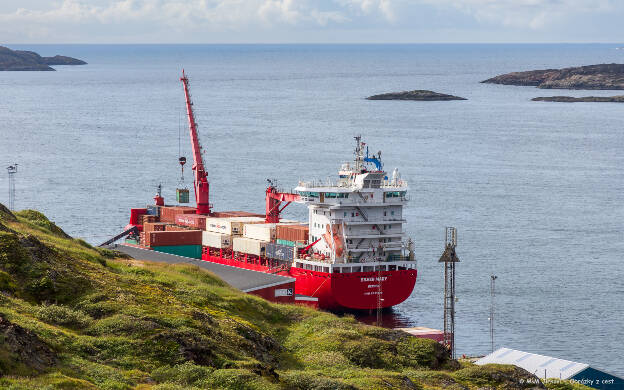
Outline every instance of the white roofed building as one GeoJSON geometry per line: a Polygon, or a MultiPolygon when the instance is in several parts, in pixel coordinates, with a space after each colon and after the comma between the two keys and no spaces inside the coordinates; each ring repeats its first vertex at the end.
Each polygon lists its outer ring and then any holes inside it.
{"type": "Polygon", "coordinates": [[[501,348],[488,355],[487,355],[475,362],[478,366],[492,363],[497,364],[505,364],[514,365],[524,369],[542,379],[562,379],[574,381],[587,386],[599,389],[610,390],[617,390],[624,389],[624,381],[623,379],[592,367],[588,364],[571,361],[548,356],[531,353],[507,348],[501,348]]]}

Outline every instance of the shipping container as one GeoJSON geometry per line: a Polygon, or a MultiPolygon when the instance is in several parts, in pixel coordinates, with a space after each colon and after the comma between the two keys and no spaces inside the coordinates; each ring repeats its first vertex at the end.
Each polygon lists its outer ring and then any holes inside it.
{"type": "Polygon", "coordinates": [[[145,214],[143,215],[141,215],[139,219],[140,223],[141,224],[143,225],[147,223],[157,222],[157,217],[153,215],[145,214]]]}
{"type": "Polygon", "coordinates": [[[189,190],[187,189],[177,189],[176,192],[176,199],[178,203],[189,203],[189,190]]]}
{"type": "Polygon", "coordinates": [[[230,248],[232,245],[232,236],[230,235],[219,233],[207,231],[202,231],[202,246],[208,246],[214,248],[230,248]]]}
{"type": "Polygon", "coordinates": [[[243,217],[221,218],[216,218],[208,217],[206,220],[206,230],[225,234],[238,235],[242,235],[244,225],[250,223],[263,223],[265,222],[264,218],[256,217],[243,217]]]}
{"type": "Polygon", "coordinates": [[[130,244],[138,245],[139,244],[139,240],[131,238],[126,238],[125,241],[125,243],[130,244]]]}
{"type": "Polygon", "coordinates": [[[175,223],[175,216],[178,214],[196,214],[196,209],[192,207],[182,206],[164,206],[160,208],[160,221],[164,222],[175,223]]]}
{"type": "Polygon", "coordinates": [[[201,259],[202,251],[202,245],[174,245],[172,246],[154,246],[151,248],[155,251],[176,255],[180,256],[193,258],[197,259],[201,259]]]}
{"type": "Polygon", "coordinates": [[[195,230],[199,230],[188,227],[184,226],[180,226],[172,224],[167,224],[165,230],[166,231],[182,231],[195,230]]]}
{"type": "Polygon", "coordinates": [[[276,224],[259,223],[257,224],[248,224],[244,225],[243,232],[243,236],[249,238],[265,241],[273,241],[275,238],[275,234],[276,224]]]}
{"type": "Polygon", "coordinates": [[[206,215],[190,214],[177,214],[175,217],[175,223],[178,225],[191,227],[196,229],[205,230],[206,224],[206,215]]]}
{"type": "Polygon", "coordinates": [[[280,239],[276,239],[275,241],[277,244],[289,246],[294,247],[302,248],[306,246],[306,243],[302,242],[297,242],[286,240],[280,239]]]}
{"type": "Polygon", "coordinates": [[[160,206],[154,205],[148,205],[146,209],[147,210],[147,214],[157,216],[161,215],[160,214],[159,210],[160,206]]]}
{"type": "Polygon", "coordinates": [[[262,214],[252,213],[244,211],[221,211],[219,212],[214,212],[211,216],[218,218],[239,217],[259,217],[264,219],[266,215],[262,214]]]}
{"type": "Polygon", "coordinates": [[[282,245],[273,243],[266,243],[265,255],[267,258],[280,259],[278,260],[290,261],[294,260],[295,248],[291,246],[282,245]]]}
{"type": "Polygon", "coordinates": [[[248,238],[242,237],[233,237],[232,241],[233,243],[233,250],[239,252],[251,254],[259,256],[264,256],[265,248],[268,242],[248,238]]]}
{"type": "Polygon", "coordinates": [[[201,245],[202,239],[202,231],[198,230],[187,230],[183,231],[171,231],[149,232],[145,233],[145,245],[150,247],[157,246],[186,245],[201,245]]]}
{"type": "Polygon", "coordinates": [[[143,225],[143,231],[146,232],[159,231],[163,231],[167,230],[165,228],[167,224],[162,222],[148,222],[143,225]]]}
{"type": "Polygon", "coordinates": [[[281,224],[278,224],[276,228],[276,238],[295,242],[307,242],[309,233],[309,229],[308,225],[281,224]]]}

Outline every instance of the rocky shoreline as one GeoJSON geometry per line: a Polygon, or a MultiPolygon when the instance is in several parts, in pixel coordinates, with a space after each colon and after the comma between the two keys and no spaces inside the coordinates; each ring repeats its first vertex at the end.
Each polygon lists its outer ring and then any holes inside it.
{"type": "Polygon", "coordinates": [[[12,50],[6,47],[0,46],[0,71],[56,71],[50,65],[83,65],[88,64],[84,61],[70,57],[58,55],[51,57],[43,57],[36,53],[31,51],[12,50]]]}
{"type": "Polygon", "coordinates": [[[496,76],[492,78],[482,81],[482,83],[487,83],[522,86],[533,86],[544,89],[577,89],[600,90],[620,90],[624,89],[624,64],[603,64],[557,69],[536,70],[519,72],[514,72],[496,76]]]}
{"type": "Polygon", "coordinates": [[[401,100],[424,101],[439,101],[462,100],[468,100],[466,98],[445,94],[439,93],[427,90],[413,90],[409,91],[393,92],[375,95],[370,96],[365,99],[370,100],[401,100]]]}
{"type": "Polygon", "coordinates": [[[564,102],[568,103],[579,102],[607,102],[624,103],[624,95],[617,95],[619,96],[597,97],[593,96],[583,97],[558,96],[544,97],[536,97],[530,100],[534,101],[557,102],[564,102]]]}

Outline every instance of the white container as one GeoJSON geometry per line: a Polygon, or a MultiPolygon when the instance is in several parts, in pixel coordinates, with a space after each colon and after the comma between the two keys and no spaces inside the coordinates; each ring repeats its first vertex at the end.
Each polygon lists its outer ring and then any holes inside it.
{"type": "Polygon", "coordinates": [[[263,256],[265,252],[265,248],[267,243],[266,241],[257,240],[249,238],[241,237],[233,237],[233,250],[238,252],[256,255],[257,256],[263,256]]]}
{"type": "Polygon", "coordinates": [[[228,218],[206,218],[206,231],[215,232],[230,235],[242,235],[244,225],[250,223],[262,223],[265,221],[264,218],[258,217],[232,217],[228,218]]]}
{"type": "Polygon", "coordinates": [[[244,227],[244,237],[264,241],[273,241],[275,238],[276,229],[275,228],[276,224],[269,224],[265,223],[263,224],[246,224],[244,227]]]}
{"type": "Polygon", "coordinates": [[[232,246],[232,236],[227,234],[223,234],[209,231],[202,231],[202,245],[211,247],[216,248],[228,248],[232,246]]]}

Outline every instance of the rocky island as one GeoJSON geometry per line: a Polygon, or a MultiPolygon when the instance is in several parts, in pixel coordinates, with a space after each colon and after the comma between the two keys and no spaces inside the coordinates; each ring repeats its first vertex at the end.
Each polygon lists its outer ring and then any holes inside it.
{"type": "Polygon", "coordinates": [[[609,102],[624,103],[624,95],[616,95],[618,96],[598,97],[593,96],[583,97],[557,96],[545,97],[536,97],[531,100],[533,101],[559,102],[573,103],[571,102],[609,102]]]}
{"type": "Polygon", "coordinates": [[[53,57],[43,57],[36,53],[31,51],[12,50],[6,47],[0,46],[0,71],[55,71],[50,65],[83,65],[87,62],[74,58],[65,56],[57,55],[53,57]]]}
{"type": "Polygon", "coordinates": [[[438,101],[461,100],[468,100],[461,97],[445,94],[435,92],[427,90],[413,90],[411,91],[393,92],[381,94],[370,96],[365,99],[370,100],[402,100],[425,101],[438,101]]]}
{"type": "Polygon", "coordinates": [[[624,64],[614,64],[601,64],[567,68],[557,69],[536,70],[519,72],[514,72],[501,75],[482,81],[482,83],[490,83],[507,85],[528,86],[534,86],[545,89],[577,89],[600,90],[619,90],[624,89],[624,64]]]}

